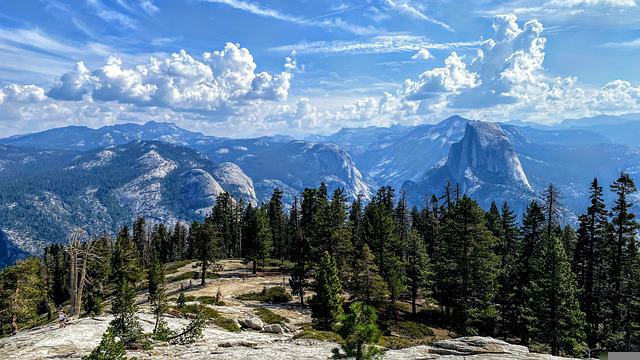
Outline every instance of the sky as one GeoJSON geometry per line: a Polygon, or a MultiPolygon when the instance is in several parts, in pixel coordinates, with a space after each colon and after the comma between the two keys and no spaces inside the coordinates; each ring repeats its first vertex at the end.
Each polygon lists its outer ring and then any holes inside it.
{"type": "Polygon", "coordinates": [[[326,0],[73,0],[0,0],[0,137],[70,125],[100,126],[124,122],[169,121],[188,129],[219,136],[244,137],[274,134],[302,135],[312,133],[330,133],[346,127],[405,125],[436,122],[454,114],[489,121],[519,120],[546,123],[589,116],[640,112],[640,4],[635,0],[466,1],[452,0],[326,0]]]}

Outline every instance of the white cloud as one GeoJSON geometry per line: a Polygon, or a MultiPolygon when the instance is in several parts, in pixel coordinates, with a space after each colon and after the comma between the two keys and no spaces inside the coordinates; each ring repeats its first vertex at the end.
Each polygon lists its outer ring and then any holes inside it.
{"type": "Polygon", "coordinates": [[[455,51],[445,61],[445,67],[428,70],[421,74],[418,79],[414,81],[409,79],[406,80],[403,89],[403,93],[409,100],[420,100],[429,99],[452,93],[457,93],[465,89],[473,88],[479,85],[478,75],[467,70],[466,65],[455,51]]]}
{"type": "Polygon", "coordinates": [[[128,28],[133,29],[137,28],[137,21],[128,16],[109,7],[105,5],[99,0],[87,0],[87,4],[92,7],[96,15],[102,19],[107,22],[116,22],[123,26],[128,28]]]}
{"type": "Polygon", "coordinates": [[[449,25],[443,22],[428,16],[415,5],[409,1],[405,0],[384,0],[384,4],[391,9],[399,13],[403,14],[412,18],[420,20],[429,22],[439,26],[449,31],[455,31],[449,25]]]}
{"type": "Polygon", "coordinates": [[[140,4],[141,8],[147,13],[151,15],[155,14],[155,13],[159,12],[159,8],[154,4],[152,0],[144,0],[140,2],[140,4]]]}
{"type": "Polygon", "coordinates": [[[255,15],[287,22],[303,26],[311,26],[323,28],[330,28],[337,29],[360,35],[369,35],[380,31],[370,26],[362,26],[348,23],[339,17],[329,18],[322,16],[315,17],[311,19],[306,19],[298,16],[287,14],[277,10],[263,7],[255,3],[239,0],[200,0],[205,2],[222,4],[233,8],[239,10],[245,11],[255,15]]]}
{"type": "Polygon", "coordinates": [[[429,51],[428,49],[424,48],[422,48],[415,54],[411,57],[411,59],[416,60],[427,60],[433,58],[433,56],[429,51]]]}
{"type": "Polygon", "coordinates": [[[446,43],[434,43],[422,36],[398,33],[377,36],[365,41],[318,41],[284,45],[270,48],[271,51],[288,53],[294,51],[303,54],[323,54],[327,55],[344,54],[376,54],[406,52],[417,52],[424,49],[429,50],[435,49],[440,50],[466,48],[470,48],[478,46],[483,43],[479,41],[456,42],[446,43]]]}
{"type": "Polygon", "coordinates": [[[630,41],[614,42],[608,42],[600,45],[601,47],[608,48],[632,49],[635,49],[640,48],[640,37],[639,39],[629,40],[630,41]]]}
{"type": "Polygon", "coordinates": [[[110,57],[105,65],[93,71],[89,71],[82,63],[78,63],[74,71],[64,74],[48,93],[53,99],[68,100],[80,100],[85,96],[97,101],[115,101],[120,103],[144,106],[156,106],[185,111],[215,111],[238,102],[269,100],[283,100],[287,98],[293,71],[297,67],[293,58],[286,58],[285,70],[275,75],[265,72],[255,73],[257,66],[248,50],[232,43],[228,43],[223,50],[204,53],[199,61],[183,50],[163,58],[151,57],[148,63],[127,67],[120,58],[110,57]]]}

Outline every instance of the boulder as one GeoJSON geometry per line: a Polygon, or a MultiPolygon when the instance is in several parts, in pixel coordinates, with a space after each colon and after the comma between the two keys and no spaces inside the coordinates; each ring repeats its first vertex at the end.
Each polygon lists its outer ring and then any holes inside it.
{"type": "Polygon", "coordinates": [[[265,325],[263,330],[266,332],[273,333],[281,334],[284,332],[283,327],[279,324],[271,324],[269,325],[265,325]]]}
{"type": "Polygon", "coordinates": [[[263,324],[262,320],[257,317],[252,317],[241,320],[239,320],[239,325],[240,323],[241,327],[259,331],[262,331],[264,327],[264,322],[263,324]]]}

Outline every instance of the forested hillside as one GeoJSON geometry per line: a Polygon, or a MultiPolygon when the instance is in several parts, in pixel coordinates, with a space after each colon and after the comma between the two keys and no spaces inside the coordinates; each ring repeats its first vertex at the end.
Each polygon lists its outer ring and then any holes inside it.
{"type": "Polygon", "coordinates": [[[305,189],[286,212],[280,190],[275,190],[270,200],[258,206],[234,201],[228,193],[220,194],[210,214],[202,221],[170,228],[160,223],[150,227],[143,217],[120,229],[116,237],[73,231],[68,245],[50,245],[42,258],[30,258],[4,270],[0,275],[2,333],[8,335],[43,321],[60,306],[68,307],[74,316],[98,314],[110,308],[115,317],[103,343],[132,348],[144,345],[149,335],[142,334],[136,320],[133,289],[146,289],[157,318],[154,339],[162,330],[162,314],[169,311],[166,304],[164,265],[185,260],[197,262],[193,276],[202,287],[219,271],[219,260],[239,257],[252,264],[253,273],[260,273],[268,263],[276,263],[290,278],[287,289],[276,287],[257,296],[275,296],[311,309],[314,331],[335,332],[344,353],[363,358],[374,353],[383,334],[392,334],[400,323],[413,328],[444,328],[456,335],[481,335],[498,337],[547,353],[581,357],[605,351],[640,351],[640,257],[637,244],[638,223],[631,209],[637,188],[630,176],[624,172],[608,187],[594,179],[589,188],[589,205],[580,216],[578,227],[562,226],[558,216],[563,197],[554,185],[548,185],[541,202],[531,201],[520,222],[508,203],[492,204],[488,212],[449,184],[423,208],[409,207],[403,194],[397,195],[391,187],[381,187],[366,205],[360,198],[350,203],[341,189],[329,194],[326,186],[305,189]],[[606,205],[603,194],[610,193],[616,201],[606,205]],[[365,324],[367,331],[353,326],[365,324]]]}

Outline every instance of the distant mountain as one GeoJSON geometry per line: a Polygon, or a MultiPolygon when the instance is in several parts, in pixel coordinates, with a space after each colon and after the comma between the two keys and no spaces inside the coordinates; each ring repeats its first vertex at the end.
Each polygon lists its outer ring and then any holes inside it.
{"type": "MultiPolygon", "coordinates": [[[[53,166],[48,165],[50,157],[34,157],[43,151],[25,149],[21,156],[18,149],[11,148],[13,161],[24,162],[35,168],[42,166],[48,169],[28,174],[21,170],[21,177],[10,167],[0,172],[0,228],[12,246],[23,252],[40,253],[45,243],[63,241],[73,227],[83,227],[91,234],[96,235],[104,231],[113,231],[120,225],[130,223],[135,217],[144,217],[150,220],[170,224],[179,221],[187,222],[199,218],[211,209],[217,196],[224,191],[255,204],[255,189],[245,182],[247,177],[240,169],[229,164],[217,165],[192,149],[156,141],[135,141],[128,144],[108,147],[75,154],[73,158],[65,157],[53,166]]],[[[0,244],[0,249],[4,252],[5,247],[0,244]]]]}
{"type": "Polygon", "coordinates": [[[427,173],[420,182],[406,181],[402,188],[413,203],[424,203],[426,193],[440,193],[448,182],[463,194],[467,194],[475,198],[486,207],[492,201],[507,201],[522,200],[526,204],[533,196],[533,192],[523,168],[513,146],[503,131],[497,124],[477,121],[471,121],[466,124],[464,135],[460,141],[451,145],[446,161],[442,161],[427,173]]]}
{"type": "Polygon", "coordinates": [[[186,146],[200,142],[209,143],[219,139],[214,137],[206,136],[200,133],[188,131],[170,123],[150,121],[142,125],[134,124],[121,124],[105,126],[97,129],[93,129],[82,126],[71,126],[52,129],[36,133],[14,136],[0,140],[0,144],[4,144],[30,148],[78,150],[86,150],[115,145],[121,145],[136,140],[156,140],[178,145],[186,146]]]}
{"type": "MultiPolygon", "coordinates": [[[[441,194],[447,180],[487,208],[491,200],[509,201],[520,215],[531,199],[541,199],[542,190],[552,182],[560,191],[567,221],[574,221],[587,205],[588,184],[595,176],[604,184],[610,184],[623,169],[635,177],[640,171],[640,149],[636,140],[640,134],[640,121],[633,120],[636,115],[601,117],[541,126],[516,121],[497,123],[476,121],[454,116],[435,124],[344,129],[332,135],[311,136],[299,141],[285,135],[238,139],[209,136],[182,129],[171,123],[150,122],[143,125],[127,124],[107,126],[97,129],[70,127],[0,139],[0,264],[28,253],[37,253],[45,242],[62,241],[71,227],[81,226],[95,234],[105,229],[112,230],[138,216],[162,222],[189,221],[207,214],[220,192],[229,192],[234,198],[256,205],[267,201],[275,187],[283,190],[285,203],[289,204],[307,187],[316,187],[323,181],[331,191],[341,187],[351,199],[362,194],[367,201],[378,186],[391,185],[399,192],[404,191],[412,205],[423,205],[426,196],[441,194]]],[[[612,202],[611,194],[605,191],[607,201],[612,202]]]]}
{"type": "Polygon", "coordinates": [[[562,121],[558,126],[566,128],[575,127],[588,127],[596,125],[616,125],[623,124],[636,121],[640,121],[640,114],[624,114],[622,115],[600,115],[592,117],[588,117],[577,119],[567,119],[562,121]]]}

